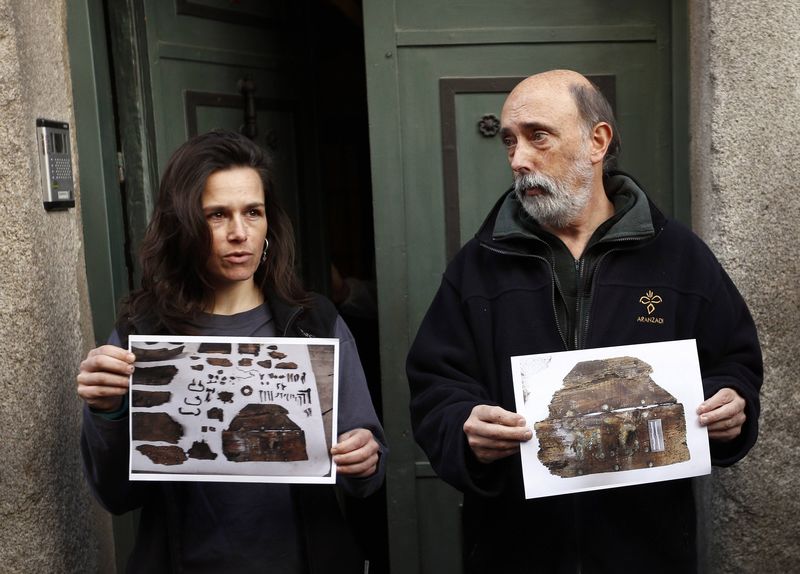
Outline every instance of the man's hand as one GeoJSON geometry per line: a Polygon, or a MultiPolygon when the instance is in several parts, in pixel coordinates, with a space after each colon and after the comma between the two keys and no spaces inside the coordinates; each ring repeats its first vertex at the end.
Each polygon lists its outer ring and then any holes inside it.
{"type": "Polygon", "coordinates": [[[509,456],[519,451],[519,443],[532,439],[532,432],[525,425],[525,420],[521,415],[506,410],[498,406],[478,405],[473,408],[469,417],[464,424],[463,430],[467,437],[469,446],[479,461],[483,463],[489,463],[509,456]]]}
{"type": "Polygon", "coordinates": [[[733,440],[740,435],[746,418],[744,411],[745,405],[745,399],[739,395],[733,388],[723,388],[700,405],[697,410],[700,424],[707,427],[710,439],[726,442],[733,440]]]}
{"type": "Polygon", "coordinates": [[[357,428],[339,435],[337,443],[330,449],[339,474],[356,477],[368,477],[376,472],[379,459],[380,448],[371,431],[363,428],[357,428]]]}
{"type": "Polygon", "coordinates": [[[105,345],[91,350],[85,360],[81,361],[80,371],[77,377],[77,391],[80,397],[92,408],[97,411],[110,412],[118,409],[122,402],[122,397],[128,392],[129,378],[134,369],[135,356],[125,349],[111,345],[105,345]]]}

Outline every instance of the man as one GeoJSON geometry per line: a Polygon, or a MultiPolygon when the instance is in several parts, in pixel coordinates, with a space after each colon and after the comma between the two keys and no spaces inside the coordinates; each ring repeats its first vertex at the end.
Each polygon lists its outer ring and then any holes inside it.
{"type": "Polygon", "coordinates": [[[696,571],[695,513],[691,482],[684,479],[525,501],[518,445],[532,438],[531,425],[515,412],[510,357],[537,353],[696,338],[706,400],[696,408],[700,424],[708,427],[713,464],[726,466],[742,458],[756,441],[762,366],[756,331],[744,301],[708,248],[689,230],[662,215],[630,176],[607,169],[620,147],[609,103],[587,79],[573,71],[555,70],[527,78],[511,92],[502,110],[502,136],[514,177],[514,187],[502,196],[476,235],[452,260],[410,351],[407,366],[412,395],[411,410],[414,433],[440,477],[464,492],[464,553],[468,572],[688,573],[696,571]]]}

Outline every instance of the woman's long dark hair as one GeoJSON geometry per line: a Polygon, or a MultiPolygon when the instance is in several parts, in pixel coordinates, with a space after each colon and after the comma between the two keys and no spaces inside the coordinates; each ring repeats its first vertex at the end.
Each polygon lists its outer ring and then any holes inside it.
{"type": "Polygon", "coordinates": [[[269,246],[266,259],[255,272],[254,279],[266,296],[270,291],[290,304],[307,305],[310,300],[294,270],[295,246],[291,221],[276,199],[271,178],[271,162],[264,150],[244,136],[232,131],[216,130],[192,138],[179,147],[170,158],[161,180],[157,204],[141,245],[139,256],[142,272],[141,288],[135,291],[123,302],[122,312],[132,322],[145,319],[155,328],[164,329],[175,334],[191,334],[190,321],[200,312],[213,306],[214,292],[206,267],[211,251],[211,235],[202,208],[202,195],[208,178],[216,172],[239,167],[250,167],[259,174],[264,190],[269,246]]]}

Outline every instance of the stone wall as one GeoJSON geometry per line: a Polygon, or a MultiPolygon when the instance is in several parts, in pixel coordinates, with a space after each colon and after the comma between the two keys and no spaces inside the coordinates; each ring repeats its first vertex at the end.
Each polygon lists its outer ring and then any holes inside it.
{"type": "Polygon", "coordinates": [[[82,477],[79,454],[80,402],[75,392],[75,373],[92,337],[87,294],[79,208],[49,213],[43,209],[35,134],[35,118],[42,117],[73,122],[69,64],[66,42],[65,0],[46,0],[33,4],[26,0],[0,0],[0,217],[0,422],[0,521],[3,525],[0,540],[0,573],[77,573],[109,571],[108,518],[98,512],[82,477]]]}
{"type": "Polygon", "coordinates": [[[765,363],[760,439],[753,451],[740,463],[728,469],[717,469],[701,487],[707,529],[705,551],[706,571],[716,573],[795,572],[800,564],[800,520],[800,500],[797,494],[797,421],[800,416],[800,395],[796,365],[800,352],[800,265],[797,250],[800,239],[800,129],[800,5],[795,0],[690,1],[691,97],[691,160],[694,227],[713,249],[747,300],[759,329],[765,363]]]}

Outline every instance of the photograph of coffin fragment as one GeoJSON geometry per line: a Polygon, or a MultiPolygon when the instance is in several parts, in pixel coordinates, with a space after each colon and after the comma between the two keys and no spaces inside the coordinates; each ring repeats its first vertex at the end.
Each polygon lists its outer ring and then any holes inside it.
{"type": "Polygon", "coordinates": [[[553,474],[563,477],[667,465],[685,461],[690,458],[686,442],[686,429],[684,407],[670,394],[653,382],[650,376],[652,366],[634,357],[615,357],[577,363],[563,380],[564,386],[555,393],[549,405],[549,415],[547,419],[534,423],[534,431],[540,443],[538,458],[553,474]]]}
{"type": "Polygon", "coordinates": [[[336,415],[338,380],[338,340],[328,339],[187,337],[132,335],[129,348],[136,356],[135,370],[131,377],[129,400],[131,407],[130,429],[131,445],[130,478],[134,480],[335,483],[335,470],[330,455],[331,437],[336,436],[336,415]]]}
{"type": "Polygon", "coordinates": [[[690,340],[511,357],[517,409],[533,432],[533,438],[521,446],[526,497],[531,498],[702,475],[710,473],[710,459],[706,429],[700,426],[695,411],[704,398],[695,342],[690,340]]]}

